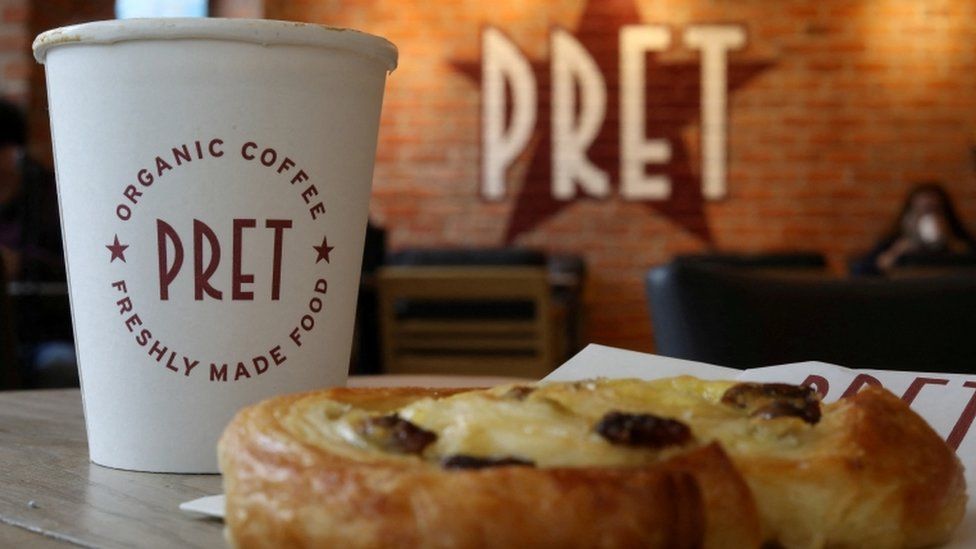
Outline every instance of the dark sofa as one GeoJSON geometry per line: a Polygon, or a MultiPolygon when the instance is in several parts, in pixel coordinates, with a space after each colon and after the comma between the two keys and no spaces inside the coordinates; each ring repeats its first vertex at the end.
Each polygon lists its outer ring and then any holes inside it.
{"type": "Polygon", "coordinates": [[[820,274],[778,274],[711,264],[680,261],[650,270],[646,280],[657,350],[660,354],[741,368],[807,360],[821,360],[851,367],[976,373],[976,277],[968,274],[893,280],[879,279],[839,279],[820,274]]]}

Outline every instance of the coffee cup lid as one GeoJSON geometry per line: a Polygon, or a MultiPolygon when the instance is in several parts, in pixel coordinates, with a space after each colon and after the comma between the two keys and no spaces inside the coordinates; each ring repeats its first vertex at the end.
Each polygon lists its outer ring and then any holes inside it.
{"type": "Polygon", "coordinates": [[[82,44],[110,44],[127,41],[144,40],[204,39],[234,41],[258,44],[263,46],[294,45],[337,49],[355,52],[380,62],[391,72],[396,68],[398,55],[396,47],[386,39],[359,31],[306,23],[273,20],[206,18],[149,18],[141,19],[107,20],[80,24],[53,29],[40,34],[33,42],[33,50],[36,60],[43,65],[47,53],[51,48],[82,44]]]}

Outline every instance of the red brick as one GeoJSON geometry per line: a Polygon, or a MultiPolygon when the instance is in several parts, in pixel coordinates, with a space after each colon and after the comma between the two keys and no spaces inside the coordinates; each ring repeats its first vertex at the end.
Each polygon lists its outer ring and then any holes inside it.
{"type": "Polygon", "coordinates": [[[11,53],[22,53],[25,55],[29,51],[30,43],[26,33],[22,32],[7,32],[0,35],[0,54],[11,53]]]}
{"type": "Polygon", "coordinates": [[[0,17],[4,23],[24,23],[28,20],[29,10],[26,0],[19,2],[12,2],[8,1],[0,13],[0,17]]]}
{"type": "Polygon", "coordinates": [[[26,61],[17,60],[15,61],[9,61],[3,64],[3,76],[5,80],[12,81],[21,81],[26,80],[33,66],[26,61]]]}

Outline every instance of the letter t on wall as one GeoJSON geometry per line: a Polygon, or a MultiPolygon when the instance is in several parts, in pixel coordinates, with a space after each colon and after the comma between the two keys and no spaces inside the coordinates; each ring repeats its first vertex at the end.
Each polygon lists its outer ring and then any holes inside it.
{"type": "Polygon", "coordinates": [[[685,30],[684,42],[688,47],[701,50],[701,76],[702,194],[707,199],[716,199],[724,197],[727,191],[726,179],[727,145],[727,51],[742,48],[746,42],[746,32],[742,27],[727,25],[692,25],[685,30]]]}

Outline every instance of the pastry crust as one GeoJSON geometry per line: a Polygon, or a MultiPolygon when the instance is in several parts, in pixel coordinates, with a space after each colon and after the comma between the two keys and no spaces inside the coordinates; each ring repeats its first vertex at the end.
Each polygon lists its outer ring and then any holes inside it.
{"type": "Polygon", "coordinates": [[[754,409],[723,398],[736,382],[709,382],[683,377],[657,381],[611,380],[483,390],[385,389],[336,389],[274,398],[240,412],[225,432],[218,449],[227,498],[226,531],[231,544],[242,547],[316,546],[372,547],[758,547],[764,541],[788,547],[922,547],[947,541],[964,513],[966,498],[960,461],[931,428],[895,396],[874,387],[822,408],[814,401],[817,422],[802,413],[781,415],[783,407],[754,409]],[[619,448],[592,432],[609,411],[674,418],[691,427],[691,441],[657,448],[619,448]],[[423,453],[392,453],[356,435],[356,419],[394,413],[438,435],[436,444],[426,440],[423,453]],[[537,463],[536,467],[513,465],[470,470],[445,470],[439,460],[452,453],[483,453],[497,447],[497,457],[514,456],[537,463]]]}
{"type": "Polygon", "coordinates": [[[340,389],[271,399],[241,412],[227,429],[219,445],[227,504],[226,520],[228,540],[237,547],[442,547],[447,548],[510,547],[758,547],[760,525],[749,490],[718,444],[698,446],[661,462],[639,467],[595,467],[561,468],[501,467],[446,472],[440,466],[415,459],[377,459],[367,453],[343,455],[298,438],[281,421],[302,400],[330,399],[383,412],[420,398],[450,395],[452,391],[409,388],[405,389],[340,389]]]}
{"type": "Polygon", "coordinates": [[[909,548],[933,546],[947,542],[964,515],[967,500],[962,465],[955,454],[925,421],[896,396],[884,389],[869,387],[855,395],[825,407],[824,418],[819,427],[833,432],[797,454],[785,453],[742,452],[732,457],[755,495],[762,517],[767,539],[775,539],[785,547],[840,547],[909,548]]]}

